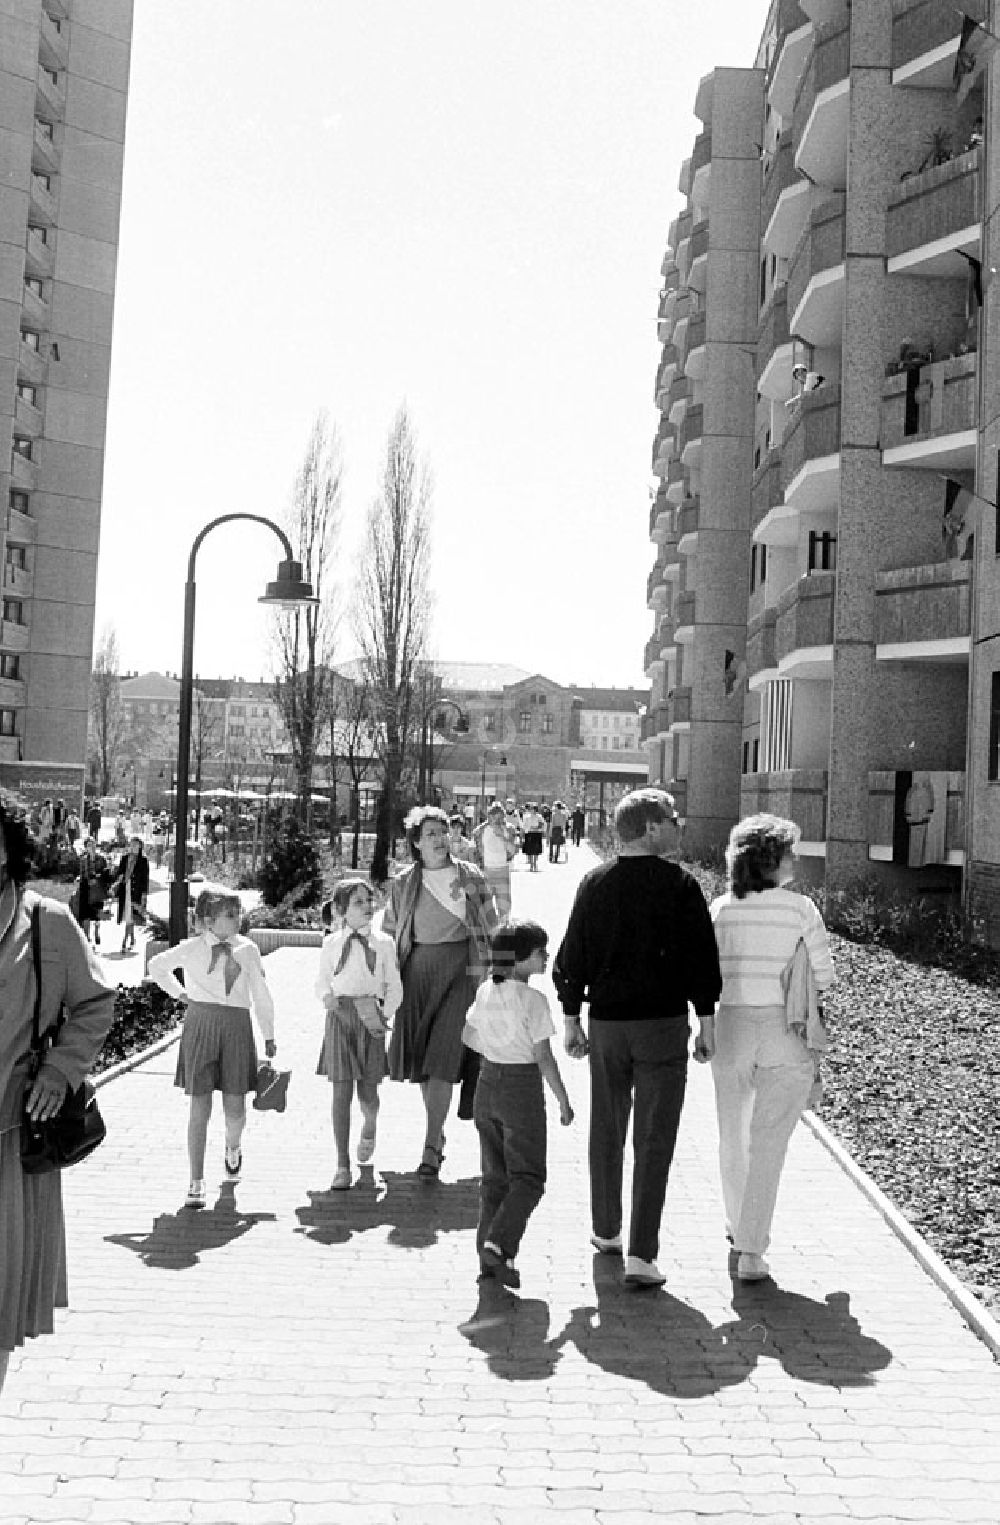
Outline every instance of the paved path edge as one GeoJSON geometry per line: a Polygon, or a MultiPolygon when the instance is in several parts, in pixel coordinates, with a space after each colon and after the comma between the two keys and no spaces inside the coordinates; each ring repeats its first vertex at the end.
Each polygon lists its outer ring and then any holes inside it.
{"type": "Polygon", "coordinates": [[[931,1278],[946,1295],[972,1330],[986,1345],[996,1359],[1000,1360],[1000,1326],[979,1301],[951,1271],[935,1251],[813,1112],[807,1110],[802,1119],[820,1144],[827,1150],[856,1187],[881,1216],[891,1230],[931,1278]]]}
{"type": "Polygon", "coordinates": [[[181,1023],[178,1024],[177,1030],[157,1040],[149,1046],[135,1053],[91,1078],[96,1090],[152,1059],[179,1040],[181,1033],[181,1023]]]}

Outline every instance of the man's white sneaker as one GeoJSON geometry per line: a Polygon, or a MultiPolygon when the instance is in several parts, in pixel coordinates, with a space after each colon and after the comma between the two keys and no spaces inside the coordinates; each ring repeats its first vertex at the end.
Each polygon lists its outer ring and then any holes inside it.
{"type": "Polygon", "coordinates": [[[655,1262],[647,1261],[635,1256],[629,1255],[626,1260],[625,1273],[625,1284],[639,1287],[658,1287],[665,1284],[666,1278],[660,1271],[655,1262]]]}
{"type": "Polygon", "coordinates": [[[600,1236],[595,1233],[591,1235],[591,1243],[600,1253],[620,1256],[623,1252],[623,1246],[621,1234],[606,1238],[600,1236]]]}
{"type": "Polygon", "coordinates": [[[206,1205],[206,1188],[204,1180],[191,1181],[185,1201],[185,1207],[189,1209],[203,1209],[206,1205]]]}
{"type": "Polygon", "coordinates": [[[768,1264],[760,1255],[749,1252],[740,1252],[737,1266],[737,1278],[742,1281],[759,1281],[769,1278],[770,1272],[768,1264]]]}

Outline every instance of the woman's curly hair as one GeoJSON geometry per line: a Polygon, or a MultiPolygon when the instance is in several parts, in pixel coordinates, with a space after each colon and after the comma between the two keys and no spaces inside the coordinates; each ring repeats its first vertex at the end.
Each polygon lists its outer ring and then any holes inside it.
{"type": "Polygon", "coordinates": [[[424,822],[428,820],[439,821],[444,825],[446,833],[449,829],[449,819],[447,813],[437,806],[423,805],[412,808],[405,818],[404,825],[412,856],[415,861],[420,861],[419,839],[424,822]]]}
{"type": "Polygon", "coordinates": [[[775,887],[778,870],[785,855],[796,847],[802,832],[793,821],[765,813],[745,817],[731,831],[725,854],[731,890],[736,898],[741,899],[752,893],[775,887]]]}

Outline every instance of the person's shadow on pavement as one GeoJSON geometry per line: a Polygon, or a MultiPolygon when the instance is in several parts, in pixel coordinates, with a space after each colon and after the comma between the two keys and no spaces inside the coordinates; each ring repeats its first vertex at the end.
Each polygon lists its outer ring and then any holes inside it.
{"type": "Polygon", "coordinates": [[[597,1304],[574,1309],[556,1344],[573,1343],[585,1359],[608,1373],[640,1381],[662,1395],[692,1399],[701,1398],[743,1381],[753,1369],[754,1360],[737,1347],[727,1348],[722,1335],[700,1311],[660,1288],[634,1290],[623,1284],[621,1259],[596,1253],[592,1264],[597,1304]]]}
{"type": "Polygon", "coordinates": [[[749,1358],[778,1360],[789,1376],[821,1385],[860,1386],[872,1383],[874,1373],[885,1369],[892,1362],[892,1352],[877,1340],[863,1334],[851,1311],[849,1293],[842,1291],[828,1293],[823,1302],[779,1288],[771,1279],[753,1283],[734,1282],[732,1305],[738,1318],[718,1329],[726,1348],[749,1358]]]}
{"type": "Polygon", "coordinates": [[[546,1380],[552,1376],[559,1361],[561,1340],[548,1340],[550,1314],[548,1304],[540,1299],[523,1299],[510,1293],[496,1280],[487,1277],[480,1282],[477,1307],[468,1321],[459,1326],[459,1333],[486,1356],[490,1371],[501,1380],[514,1381],[546,1380]]]}
{"type": "Polygon", "coordinates": [[[464,1178],[454,1182],[425,1181],[411,1173],[377,1173],[370,1167],[361,1167],[358,1183],[348,1191],[308,1191],[309,1203],[296,1208],[296,1215],[306,1236],[323,1245],[345,1244],[357,1233],[389,1226],[389,1243],[400,1248],[427,1248],[436,1243],[440,1234],[475,1229],[479,1221],[479,1177],[464,1178]]]}
{"type": "Polygon", "coordinates": [[[211,1209],[201,1210],[182,1209],[175,1213],[162,1215],[155,1219],[153,1227],[147,1234],[121,1234],[105,1236],[105,1241],[132,1250],[150,1267],[172,1270],[184,1270],[195,1266],[203,1253],[230,1244],[261,1222],[276,1221],[274,1213],[240,1213],[236,1207],[234,1183],[226,1182],[220,1188],[219,1198],[211,1209]]]}

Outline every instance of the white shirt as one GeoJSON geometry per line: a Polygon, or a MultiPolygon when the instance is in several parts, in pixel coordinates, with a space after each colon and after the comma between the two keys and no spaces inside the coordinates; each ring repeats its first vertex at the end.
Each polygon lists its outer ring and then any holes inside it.
{"type": "Polygon", "coordinates": [[[321,1001],[328,994],[353,997],[373,996],[382,1002],[385,1021],[391,1021],[402,1000],[402,987],[398,970],[394,940],[382,932],[371,930],[366,938],[376,955],[375,971],[370,971],[363,949],[356,941],[352,943],[344,967],[335,973],[345,944],[352,934],[350,927],[342,927],[324,938],[314,992],[321,1001]]]}
{"type": "Polygon", "coordinates": [[[274,1003],[265,978],[261,956],[256,944],[249,939],[238,935],[228,940],[240,972],[228,993],[225,984],[225,958],[219,959],[211,971],[212,950],[221,940],[207,931],[151,957],[148,968],[149,977],[172,997],[248,1010],[251,1006],[265,1040],[274,1039],[274,1003]],[[183,986],[174,974],[177,969],[184,969],[185,980],[183,986]]]}
{"type": "Polygon", "coordinates": [[[490,977],[478,988],[475,1001],[468,1013],[462,1042],[497,1064],[526,1064],[536,1062],[533,1045],[553,1036],[555,1029],[546,997],[525,982],[511,978],[497,984],[490,977]]]}
{"type": "Polygon", "coordinates": [[[784,1006],[780,975],[792,958],[799,940],[804,939],[817,989],[823,991],[835,982],[826,930],[818,909],[807,896],[782,888],[769,888],[738,899],[728,892],[710,904],[723,978],[721,1005],[784,1006]]]}
{"type": "Polygon", "coordinates": [[[488,869],[494,869],[506,866],[508,861],[507,842],[506,836],[502,831],[498,833],[488,824],[481,837],[484,867],[488,869]]]}

